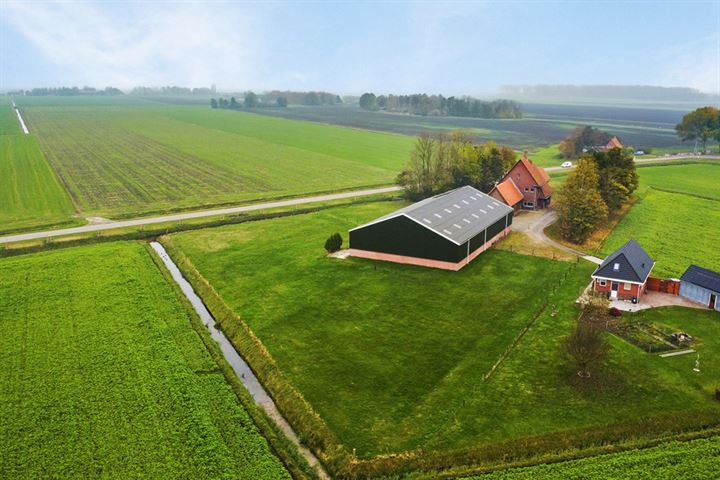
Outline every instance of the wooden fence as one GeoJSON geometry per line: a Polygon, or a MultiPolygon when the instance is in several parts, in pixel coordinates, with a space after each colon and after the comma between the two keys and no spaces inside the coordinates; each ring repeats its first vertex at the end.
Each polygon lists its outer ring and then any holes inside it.
{"type": "Polygon", "coordinates": [[[664,279],[653,277],[649,277],[647,281],[647,290],[660,292],[674,295],[678,295],[680,286],[680,281],[673,279],[664,279]]]}

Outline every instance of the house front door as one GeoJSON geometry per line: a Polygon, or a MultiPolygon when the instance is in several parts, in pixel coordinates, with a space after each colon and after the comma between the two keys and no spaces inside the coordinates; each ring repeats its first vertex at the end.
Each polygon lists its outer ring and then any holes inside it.
{"type": "Polygon", "coordinates": [[[618,282],[612,282],[611,285],[611,292],[610,296],[612,299],[616,299],[618,296],[618,292],[619,286],[618,282]]]}
{"type": "Polygon", "coordinates": [[[711,309],[715,308],[716,300],[716,296],[715,294],[711,294],[710,297],[710,301],[708,307],[711,309]]]}

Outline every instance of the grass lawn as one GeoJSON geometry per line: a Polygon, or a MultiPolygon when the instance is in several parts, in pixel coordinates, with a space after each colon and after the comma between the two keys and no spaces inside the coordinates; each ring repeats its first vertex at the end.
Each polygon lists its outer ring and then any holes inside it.
{"type": "Polygon", "coordinates": [[[720,163],[706,163],[654,166],[648,165],[638,170],[643,185],[674,192],[683,193],[720,200],[720,163]]]}
{"type": "Polygon", "coordinates": [[[604,429],[675,412],[720,413],[706,393],[653,357],[614,338],[611,366],[592,389],[576,387],[573,374],[558,358],[561,338],[569,332],[578,314],[573,302],[588,281],[593,265],[573,264],[491,249],[458,273],[356,259],[340,260],[324,257],[322,246],[329,233],[341,232],[394,209],[399,205],[378,203],[332,209],[312,214],[171,235],[171,240],[264,343],[281,368],[346,446],[362,458],[420,448],[440,452],[530,437],[596,434],[604,429]],[[546,299],[550,305],[487,382],[482,378],[546,299]],[[565,278],[562,288],[553,287],[565,278]]]}
{"type": "Polygon", "coordinates": [[[409,156],[414,139],[410,137],[257,115],[252,113],[210,109],[205,106],[161,105],[129,99],[125,105],[119,101],[95,104],[55,102],[45,106],[41,101],[32,101],[24,110],[31,129],[37,134],[40,146],[82,213],[110,217],[233,203],[249,200],[354,188],[392,183],[409,156]]]}
{"type": "Polygon", "coordinates": [[[258,431],[193,328],[186,310],[141,243],[121,242],[47,252],[0,260],[0,453],[0,476],[4,478],[291,478],[258,431]]]}
{"type": "Polygon", "coordinates": [[[679,277],[690,264],[697,264],[712,270],[720,270],[720,249],[718,245],[720,218],[720,201],[700,198],[684,194],[670,193],[649,188],[639,194],[640,200],[628,211],[602,246],[602,254],[607,255],[631,238],[639,242],[656,262],[652,275],[679,277]]]}
{"type": "Polygon", "coordinates": [[[559,144],[554,144],[546,147],[542,147],[531,152],[529,152],[528,157],[536,164],[543,167],[556,167],[561,165],[566,159],[563,157],[558,148],[559,144]]]}
{"type": "Polygon", "coordinates": [[[0,108],[0,178],[0,233],[19,229],[67,225],[78,223],[78,219],[73,219],[74,209],[71,201],[43,156],[34,135],[24,135],[19,130],[17,118],[9,104],[2,104],[0,108]]]}

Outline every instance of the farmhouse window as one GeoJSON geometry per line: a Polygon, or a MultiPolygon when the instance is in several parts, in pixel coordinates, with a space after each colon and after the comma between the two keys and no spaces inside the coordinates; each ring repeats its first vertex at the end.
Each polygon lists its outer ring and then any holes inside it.
{"type": "Polygon", "coordinates": [[[620,264],[618,263],[614,263],[613,270],[615,271],[619,271],[620,267],[620,264]]]}
{"type": "Polygon", "coordinates": [[[607,283],[607,281],[605,280],[599,280],[599,285],[603,287],[605,287],[607,283]]]}
{"type": "Polygon", "coordinates": [[[524,189],[525,192],[528,192],[529,190],[528,186],[527,188],[526,186],[524,189]]]}
{"type": "Polygon", "coordinates": [[[628,291],[631,290],[632,286],[631,283],[625,282],[624,285],[624,290],[628,291]]]}

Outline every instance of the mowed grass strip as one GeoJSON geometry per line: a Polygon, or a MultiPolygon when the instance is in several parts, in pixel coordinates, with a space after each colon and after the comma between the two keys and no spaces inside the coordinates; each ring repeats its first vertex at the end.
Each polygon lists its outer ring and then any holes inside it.
{"type": "Polygon", "coordinates": [[[191,326],[188,313],[141,243],[120,242],[23,256],[0,261],[0,465],[2,478],[215,478],[276,479],[290,477],[272,453],[191,326]]]}
{"type": "MultiPolygon", "coordinates": [[[[50,227],[78,223],[78,219],[73,219],[74,209],[71,201],[43,156],[34,135],[25,135],[19,132],[0,135],[0,234],[25,228],[50,227]]],[[[0,112],[12,111],[11,106],[1,105],[0,112]]],[[[18,123],[17,117],[8,119],[18,123]]]]}
{"type": "Polygon", "coordinates": [[[362,458],[422,448],[432,452],[445,452],[532,437],[545,437],[544,442],[577,442],[581,439],[602,439],[604,429],[674,412],[713,411],[706,393],[687,388],[687,380],[666,371],[661,363],[622,341],[614,341],[612,373],[602,380],[596,393],[576,388],[569,379],[574,377],[559,357],[561,339],[571,330],[578,312],[573,302],[590,280],[593,264],[572,264],[494,250],[487,251],[458,273],[356,259],[341,260],[325,257],[322,246],[327,236],[338,230],[346,238],[347,230],[399,207],[390,202],[331,209],[320,213],[172,235],[173,242],[265,344],[281,368],[350,451],[362,458]],[[545,302],[550,304],[487,383],[482,377],[545,302]]]}
{"type": "Polygon", "coordinates": [[[213,110],[208,107],[123,105],[71,106],[32,106],[25,109],[32,129],[37,133],[42,148],[78,206],[86,214],[113,216],[225,204],[263,198],[304,194],[392,183],[411,152],[413,138],[267,117],[240,112],[213,110]]]}
{"type": "Polygon", "coordinates": [[[22,134],[18,118],[9,99],[0,99],[0,135],[7,135],[22,134]]]}

